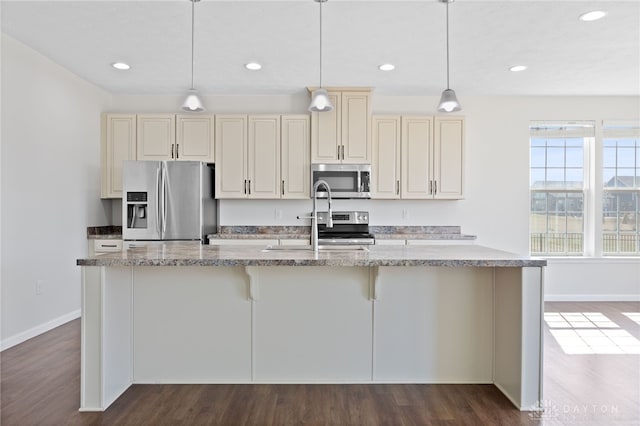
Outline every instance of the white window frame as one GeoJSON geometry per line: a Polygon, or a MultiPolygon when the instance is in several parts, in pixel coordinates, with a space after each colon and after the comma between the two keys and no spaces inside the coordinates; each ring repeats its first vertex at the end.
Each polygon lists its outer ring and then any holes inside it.
{"type": "MultiPolygon", "coordinates": [[[[640,259],[640,254],[632,253],[621,253],[603,254],[603,196],[605,191],[603,178],[604,174],[603,153],[603,144],[605,137],[605,126],[621,126],[633,128],[628,136],[635,137],[640,137],[640,122],[632,121],[601,120],[559,121],[540,121],[532,120],[529,125],[548,123],[552,124],[567,123],[594,123],[594,131],[592,136],[584,136],[584,182],[582,190],[559,190],[555,192],[583,192],[583,255],[545,253],[533,255],[555,259],[569,259],[598,258],[609,261],[613,259],[640,259]]],[[[529,131],[529,155],[531,152],[530,139],[535,136],[529,131]]],[[[530,200],[532,191],[530,180],[529,182],[530,200]]],[[[553,192],[555,191],[541,189],[540,192],[553,192]]],[[[529,229],[529,245],[531,238],[531,233],[529,229]]],[[[531,214],[531,204],[528,212],[531,214]]],[[[565,137],[572,137],[568,133],[565,137]]]]}
{"type": "MultiPolygon", "coordinates": [[[[591,179],[593,173],[591,173],[595,166],[592,152],[596,144],[597,124],[594,120],[560,120],[546,121],[532,120],[530,124],[529,141],[529,155],[531,155],[531,139],[535,137],[551,137],[564,138],[579,137],[583,138],[583,188],[545,189],[533,189],[529,180],[529,200],[531,200],[531,194],[535,192],[548,193],[581,193],[583,197],[583,242],[582,253],[531,253],[531,232],[529,228],[529,251],[531,255],[554,258],[564,258],[593,256],[592,249],[594,235],[591,231],[594,220],[591,208],[592,198],[591,194],[595,184],[591,179]],[[534,134],[530,128],[534,126],[551,127],[560,125],[576,126],[576,130],[545,130],[544,133],[534,134]],[[587,126],[584,130],[580,130],[580,125],[587,126]]],[[[531,203],[529,209],[529,217],[531,214],[531,203]]],[[[529,161],[529,171],[531,171],[531,165],[529,161]]]]}

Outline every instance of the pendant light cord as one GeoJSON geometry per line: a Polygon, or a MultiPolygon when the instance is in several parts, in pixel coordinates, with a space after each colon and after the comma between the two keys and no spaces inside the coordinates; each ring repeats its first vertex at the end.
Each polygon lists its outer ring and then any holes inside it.
{"type": "Polygon", "coordinates": [[[446,52],[447,72],[447,91],[449,88],[449,1],[447,1],[446,6],[446,52]]]}
{"type": "Polygon", "coordinates": [[[195,10],[195,2],[198,0],[191,0],[192,4],[191,23],[191,90],[195,90],[194,83],[194,61],[195,63],[194,54],[194,38],[195,30],[194,32],[195,13],[194,8],[195,10]]]}
{"type": "Polygon", "coordinates": [[[323,28],[322,21],[322,8],[323,0],[320,0],[319,3],[320,10],[319,19],[319,32],[320,36],[319,45],[319,78],[320,88],[322,88],[322,50],[323,46],[322,41],[322,26],[323,28]]]}

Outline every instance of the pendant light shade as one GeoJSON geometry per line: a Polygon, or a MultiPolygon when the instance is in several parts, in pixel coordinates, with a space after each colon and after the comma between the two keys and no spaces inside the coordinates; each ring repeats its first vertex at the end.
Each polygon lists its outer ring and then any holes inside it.
{"type": "Polygon", "coordinates": [[[309,111],[314,112],[331,112],[334,108],[329,98],[328,93],[325,89],[320,88],[312,91],[312,97],[311,102],[309,107],[309,111]]]}
{"type": "Polygon", "coordinates": [[[195,89],[191,89],[186,99],[181,108],[183,111],[192,112],[200,112],[205,111],[204,106],[200,98],[199,98],[195,89]]]}
{"type": "Polygon", "coordinates": [[[449,84],[449,4],[455,0],[439,0],[442,2],[446,3],[446,46],[447,84],[447,88],[443,92],[437,108],[439,112],[449,112],[460,111],[462,108],[458,100],[454,90],[450,89],[449,84]]]}
{"type": "Polygon", "coordinates": [[[454,90],[450,89],[445,89],[442,94],[438,107],[438,111],[443,112],[452,112],[461,110],[461,106],[457,98],[454,90]]]}
{"type": "Polygon", "coordinates": [[[319,54],[319,88],[313,91],[312,94],[311,102],[308,109],[311,112],[331,112],[334,108],[326,90],[322,88],[322,4],[328,0],[313,0],[319,3],[319,54]]]}
{"type": "Polygon", "coordinates": [[[200,112],[205,111],[204,105],[201,99],[200,99],[194,86],[194,38],[195,30],[194,32],[195,3],[201,0],[189,0],[192,2],[191,25],[191,87],[188,95],[181,108],[183,111],[190,112],[200,112]]]}

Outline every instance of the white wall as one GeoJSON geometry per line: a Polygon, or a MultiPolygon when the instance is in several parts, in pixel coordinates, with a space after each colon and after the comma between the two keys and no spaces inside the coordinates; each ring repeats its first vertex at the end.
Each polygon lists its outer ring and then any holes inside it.
{"type": "Polygon", "coordinates": [[[74,262],[87,253],[86,227],[92,225],[107,225],[111,220],[110,206],[100,200],[100,112],[109,109],[111,98],[110,94],[83,80],[26,46],[2,34],[2,165],[1,174],[2,266],[1,277],[2,321],[1,336],[3,349],[79,315],[80,301],[80,269],[74,262]],[[42,295],[36,295],[36,280],[43,280],[42,295]]]}

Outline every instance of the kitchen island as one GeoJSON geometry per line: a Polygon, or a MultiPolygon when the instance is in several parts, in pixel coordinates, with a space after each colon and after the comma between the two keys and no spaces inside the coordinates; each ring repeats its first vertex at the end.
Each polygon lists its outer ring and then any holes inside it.
{"type": "Polygon", "coordinates": [[[297,249],[265,251],[265,246],[207,246],[196,244],[156,244],[77,261],[82,268],[82,340],[81,411],[103,411],[133,383],[493,383],[521,410],[537,409],[542,398],[542,358],[543,270],[547,262],[475,245],[401,246],[372,246],[367,250],[329,250],[316,253],[297,249]]]}

